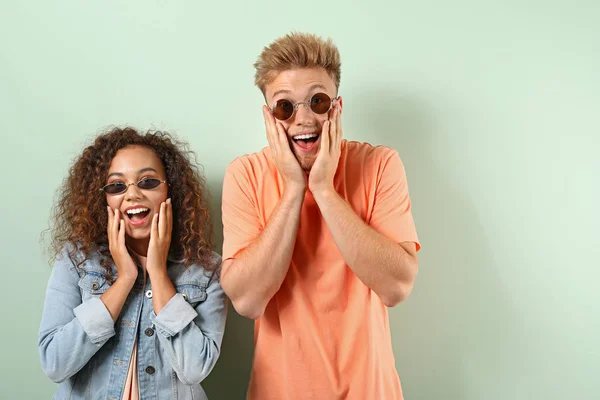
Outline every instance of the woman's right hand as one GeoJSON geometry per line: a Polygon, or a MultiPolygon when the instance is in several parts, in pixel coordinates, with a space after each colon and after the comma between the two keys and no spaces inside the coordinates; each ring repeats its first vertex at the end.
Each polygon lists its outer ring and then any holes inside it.
{"type": "Polygon", "coordinates": [[[107,230],[110,252],[117,269],[117,280],[126,281],[132,283],[137,279],[138,273],[138,269],[133,259],[127,249],[125,242],[125,221],[120,217],[120,213],[118,209],[113,210],[107,205],[108,215],[108,225],[107,230]]]}

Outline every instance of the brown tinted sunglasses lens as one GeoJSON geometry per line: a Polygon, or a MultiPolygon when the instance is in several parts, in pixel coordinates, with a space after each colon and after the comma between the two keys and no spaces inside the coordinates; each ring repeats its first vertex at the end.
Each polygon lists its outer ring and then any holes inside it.
{"type": "Polygon", "coordinates": [[[290,118],[293,114],[294,110],[294,105],[290,101],[286,100],[278,100],[275,105],[273,109],[273,114],[277,119],[282,120],[286,120],[290,118]]]}
{"type": "MultiPolygon", "coordinates": [[[[310,102],[310,107],[313,112],[317,114],[324,114],[330,109],[332,100],[327,94],[323,93],[317,93],[311,97],[310,102]]],[[[283,99],[277,101],[273,109],[273,115],[278,119],[284,121],[292,117],[294,110],[294,104],[288,100],[283,99]]]]}
{"type": "Polygon", "coordinates": [[[313,112],[317,114],[325,114],[329,110],[331,105],[331,101],[332,101],[330,97],[324,93],[317,93],[311,98],[311,102],[310,107],[313,112]]]}

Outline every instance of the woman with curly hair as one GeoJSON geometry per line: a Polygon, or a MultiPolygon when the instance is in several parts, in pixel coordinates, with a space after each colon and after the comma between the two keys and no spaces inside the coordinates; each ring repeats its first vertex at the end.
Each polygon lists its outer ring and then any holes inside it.
{"type": "Polygon", "coordinates": [[[43,369],[52,380],[59,383],[55,399],[207,399],[200,383],[211,371],[219,356],[227,312],[226,299],[219,282],[220,257],[212,251],[211,228],[205,181],[194,164],[193,153],[166,133],[153,131],[142,134],[131,128],[115,128],[97,137],[76,160],[60,190],[59,199],[54,209],[52,236],[55,263],[49,280],[39,334],[38,348],[43,369]]]}

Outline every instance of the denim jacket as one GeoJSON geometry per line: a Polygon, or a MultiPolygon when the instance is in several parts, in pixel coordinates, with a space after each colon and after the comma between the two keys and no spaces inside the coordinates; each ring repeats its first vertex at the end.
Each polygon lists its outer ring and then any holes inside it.
{"type": "MultiPolygon", "coordinates": [[[[208,376],[218,359],[225,326],[227,310],[226,298],[215,273],[211,274],[198,266],[187,267],[170,259],[167,270],[177,292],[157,315],[153,311],[151,283],[141,272],[115,323],[100,297],[111,286],[106,277],[106,271],[100,264],[99,254],[93,254],[80,266],[71,260],[66,247],[56,261],[49,280],[39,334],[38,347],[43,371],[59,385],[54,399],[121,400],[135,342],[137,345],[137,368],[140,400],[155,399],[199,400],[208,398],[199,383],[208,376]]],[[[116,278],[118,272],[113,264],[111,277],[116,278]]],[[[213,260],[218,263],[220,258],[215,252],[213,260]]]]}

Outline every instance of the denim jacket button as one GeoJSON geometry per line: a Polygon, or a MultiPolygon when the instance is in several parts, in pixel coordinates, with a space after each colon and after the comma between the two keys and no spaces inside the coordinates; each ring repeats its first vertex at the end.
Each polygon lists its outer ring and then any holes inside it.
{"type": "Polygon", "coordinates": [[[187,300],[187,296],[184,292],[182,295],[182,296],[184,300],[187,300]]]}
{"type": "Polygon", "coordinates": [[[152,290],[147,290],[145,294],[147,298],[152,298],[152,290]]]}
{"type": "Polygon", "coordinates": [[[98,290],[99,288],[99,284],[96,280],[95,282],[93,282],[91,286],[92,290],[98,290]]]}
{"type": "Polygon", "coordinates": [[[150,375],[154,374],[155,370],[155,368],[151,366],[149,366],[145,368],[146,373],[150,374],[150,375]]]}
{"type": "Polygon", "coordinates": [[[150,337],[154,334],[154,330],[150,328],[146,328],[148,329],[145,329],[145,332],[146,336],[150,337]]]}

